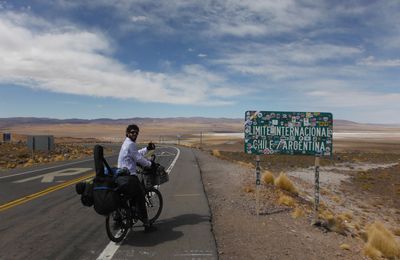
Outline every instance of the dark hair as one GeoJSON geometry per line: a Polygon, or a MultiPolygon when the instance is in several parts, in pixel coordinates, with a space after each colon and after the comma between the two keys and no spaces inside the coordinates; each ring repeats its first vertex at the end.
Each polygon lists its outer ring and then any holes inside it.
{"type": "Polygon", "coordinates": [[[138,131],[139,133],[139,127],[137,125],[133,124],[129,125],[128,125],[126,129],[126,136],[132,131],[138,131]]]}

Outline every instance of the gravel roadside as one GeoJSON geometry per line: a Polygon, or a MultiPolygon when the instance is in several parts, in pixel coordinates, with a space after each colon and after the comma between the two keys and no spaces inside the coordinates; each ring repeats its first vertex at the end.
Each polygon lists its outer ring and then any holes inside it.
{"type": "Polygon", "coordinates": [[[194,150],[201,172],[204,186],[212,214],[212,224],[220,259],[365,259],[360,252],[362,244],[359,240],[332,232],[327,233],[311,225],[311,216],[292,218],[291,213],[292,209],[283,207],[277,204],[274,192],[268,190],[269,188],[262,185],[261,208],[262,216],[255,215],[255,192],[245,192],[243,187],[255,183],[254,170],[212,156],[208,153],[198,150],[194,150]],[[345,250],[339,247],[345,243],[349,249],[345,250]]]}

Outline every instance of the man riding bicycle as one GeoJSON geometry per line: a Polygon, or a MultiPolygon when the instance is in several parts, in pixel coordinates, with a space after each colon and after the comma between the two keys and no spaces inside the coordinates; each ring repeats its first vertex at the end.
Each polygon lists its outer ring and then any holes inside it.
{"type": "Polygon", "coordinates": [[[129,170],[130,174],[129,183],[128,187],[129,187],[128,197],[134,198],[137,203],[136,205],[141,215],[141,219],[144,225],[146,231],[148,231],[150,227],[145,202],[145,193],[136,172],[136,165],[138,164],[146,168],[153,166],[153,162],[147,159],[143,156],[149,151],[155,149],[155,145],[151,142],[145,147],[139,150],[137,149],[136,142],[139,132],[139,127],[133,123],[126,128],[126,138],[123,143],[121,147],[118,159],[118,168],[125,168],[129,170]]]}

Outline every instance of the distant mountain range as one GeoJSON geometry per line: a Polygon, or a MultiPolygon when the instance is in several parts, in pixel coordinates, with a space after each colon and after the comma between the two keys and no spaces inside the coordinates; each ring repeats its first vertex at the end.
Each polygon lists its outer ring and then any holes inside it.
{"type": "Polygon", "coordinates": [[[41,125],[56,124],[119,124],[126,125],[134,123],[138,124],[153,123],[193,123],[210,124],[214,124],[219,122],[232,123],[242,123],[244,119],[217,118],[193,117],[184,117],[162,118],[139,118],[111,119],[107,118],[91,119],[58,119],[48,118],[26,117],[12,117],[10,118],[0,118],[0,129],[9,127],[13,126],[30,124],[34,125],[43,124],[41,125]]]}
{"type": "MultiPolygon", "coordinates": [[[[10,118],[0,118],[0,129],[14,126],[31,124],[36,125],[40,124],[44,125],[53,124],[118,124],[127,125],[133,123],[141,124],[152,123],[168,123],[172,124],[177,123],[189,123],[212,124],[225,123],[242,124],[244,119],[234,118],[217,118],[195,117],[182,117],[160,118],[143,118],[135,117],[137,118],[114,119],[105,118],[93,119],[58,119],[48,118],[26,117],[12,117],[10,118]]],[[[353,128],[371,128],[380,127],[389,128],[393,127],[398,128],[400,125],[378,124],[371,124],[359,123],[351,121],[338,119],[334,121],[334,128],[352,129],[353,128]]]]}

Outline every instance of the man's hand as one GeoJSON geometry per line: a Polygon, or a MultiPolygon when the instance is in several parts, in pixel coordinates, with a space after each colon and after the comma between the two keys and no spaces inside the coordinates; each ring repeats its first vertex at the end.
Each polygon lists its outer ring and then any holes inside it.
{"type": "Polygon", "coordinates": [[[154,149],[156,148],[154,143],[150,142],[149,141],[147,148],[148,151],[152,150],[156,150],[154,149]]]}

